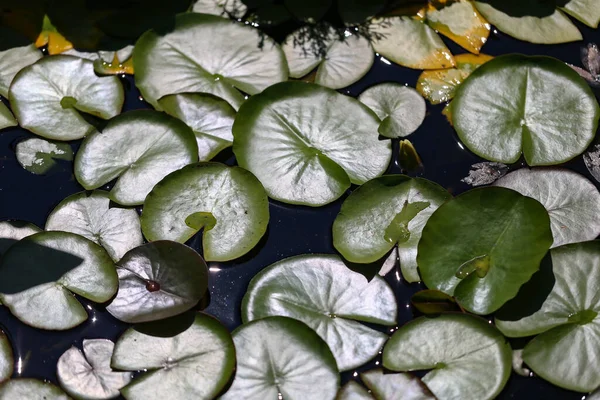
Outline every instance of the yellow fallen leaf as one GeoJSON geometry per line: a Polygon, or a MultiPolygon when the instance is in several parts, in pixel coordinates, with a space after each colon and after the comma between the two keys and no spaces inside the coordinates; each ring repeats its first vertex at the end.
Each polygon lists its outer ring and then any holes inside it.
{"type": "Polygon", "coordinates": [[[39,48],[48,45],[48,53],[51,55],[58,54],[73,48],[73,46],[64,36],[60,34],[52,24],[48,16],[44,16],[42,30],[36,40],[35,45],[39,48]]]}

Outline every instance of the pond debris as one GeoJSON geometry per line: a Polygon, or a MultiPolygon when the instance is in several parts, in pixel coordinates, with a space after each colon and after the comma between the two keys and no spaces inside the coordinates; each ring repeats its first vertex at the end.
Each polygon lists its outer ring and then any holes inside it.
{"type": "Polygon", "coordinates": [[[600,144],[596,144],[594,147],[583,155],[583,159],[586,166],[591,175],[596,179],[596,181],[600,182],[600,144]]]}
{"type": "Polygon", "coordinates": [[[480,162],[472,165],[469,175],[460,181],[463,182],[474,187],[491,184],[505,175],[508,171],[508,166],[502,163],[494,162],[480,162]]]}
{"type": "Polygon", "coordinates": [[[600,50],[595,43],[588,43],[587,46],[581,48],[581,57],[583,68],[568,64],[573,69],[583,78],[587,81],[589,85],[595,88],[600,88],[600,50]]]}

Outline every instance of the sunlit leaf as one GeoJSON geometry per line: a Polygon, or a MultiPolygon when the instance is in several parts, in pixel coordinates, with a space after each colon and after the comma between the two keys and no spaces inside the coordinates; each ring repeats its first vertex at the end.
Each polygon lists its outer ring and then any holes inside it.
{"type": "Polygon", "coordinates": [[[192,7],[193,12],[215,15],[226,17],[231,16],[237,18],[243,17],[247,10],[247,7],[242,0],[197,0],[192,7]]]}
{"type": "Polygon", "coordinates": [[[400,397],[404,400],[436,400],[436,398],[418,377],[412,375],[407,373],[386,373],[382,368],[377,368],[361,373],[360,378],[369,389],[376,400],[389,400],[400,397]]]}
{"type": "Polygon", "coordinates": [[[5,400],[15,400],[19,399],[36,400],[70,400],[70,398],[58,387],[49,382],[30,378],[20,378],[9,380],[0,385],[0,399],[5,400]]]}
{"type": "Polygon", "coordinates": [[[560,9],[587,25],[593,28],[598,28],[600,21],[600,8],[595,0],[570,0],[562,7],[560,9]]]}
{"type": "Polygon", "coordinates": [[[513,349],[512,367],[514,372],[519,375],[526,377],[532,377],[532,371],[524,365],[522,354],[523,354],[523,349],[513,349]]]}
{"type": "Polygon", "coordinates": [[[12,244],[26,237],[42,231],[43,230],[31,223],[25,221],[13,220],[7,220],[5,221],[0,221],[0,257],[4,254],[12,244]]]}
{"type": "Polygon", "coordinates": [[[9,127],[16,126],[17,122],[11,112],[5,104],[1,101],[0,102],[0,130],[9,127]]]}
{"type": "Polygon", "coordinates": [[[10,378],[13,373],[14,367],[14,363],[13,352],[12,347],[8,338],[6,334],[2,331],[0,331],[0,383],[10,378]]]}
{"type": "Polygon", "coordinates": [[[355,381],[350,381],[342,387],[338,393],[335,399],[338,400],[374,400],[374,397],[361,385],[355,381]]]}
{"type": "Polygon", "coordinates": [[[27,46],[12,48],[4,51],[0,51],[0,94],[4,97],[8,97],[9,87],[15,76],[19,71],[25,67],[34,63],[44,55],[33,45],[29,45],[27,46]]]}
{"type": "Polygon", "coordinates": [[[62,160],[71,161],[73,158],[73,153],[69,144],[65,143],[55,143],[39,138],[29,138],[17,143],[16,148],[16,156],[17,160],[22,167],[32,173],[41,175],[47,172],[56,164],[56,160],[62,160]]]}

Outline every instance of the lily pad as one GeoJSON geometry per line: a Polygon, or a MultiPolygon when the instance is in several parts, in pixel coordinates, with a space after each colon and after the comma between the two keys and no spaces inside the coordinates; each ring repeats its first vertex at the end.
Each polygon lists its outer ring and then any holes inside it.
{"type": "Polygon", "coordinates": [[[4,332],[0,330],[0,383],[10,378],[13,372],[14,366],[14,361],[12,348],[8,338],[4,332]]]}
{"type": "Polygon", "coordinates": [[[372,20],[370,30],[380,37],[373,40],[373,46],[376,52],[388,59],[403,66],[416,69],[434,69],[449,68],[455,65],[454,58],[442,40],[433,29],[421,21],[408,17],[388,17],[388,18],[372,20]]]}
{"type": "Polygon", "coordinates": [[[581,175],[566,169],[531,169],[523,168],[509,174],[497,181],[494,185],[509,188],[538,201],[547,209],[550,219],[554,242],[552,247],[595,239],[600,233],[600,193],[594,184],[581,175]]]}
{"type": "Polygon", "coordinates": [[[385,346],[383,353],[383,367],[396,371],[432,370],[421,379],[437,398],[448,400],[460,400],[468,398],[479,399],[493,399],[500,393],[510,376],[512,355],[511,347],[499,331],[483,319],[465,314],[447,314],[434,318],[422,317],[411,321],[397,330],[385,346]]]}
{"type": "Polygon", "coordinates": [[[232,128],[236,112],[231,105],[224,100],[208,94],[196,93],[183,93],[185,94],[168,95],[162,98],[158,102],[161,108],[167,113],[183,121],[194,131],[198,147],[199,161],[209,161],[222,150],[232,145],[233,139],[232,128]]]}
{"type": "Polygon", "coordinates": [[[43,230],[31,223],[25,221],[15,220],[7,220],[5,221],[0,221],[0,257],[4,254],[12,244],[26,237],[42,231],[43,230]]]}
{"type": "Polygon", "coordinates": [[[522,337],[540,334],[526,345],[523,352],[523,360],[536,374],[558,386],[579,392],[589,392],[600,386],[600,367],[594,355],[600,353],[600,300],[597,295],[600,288],[600,241],[590,241],[562,246],[551,250],[552,263],[555,280],[555,285],[539,310],[533,314],[517,321],[506,321],[496,320],[497,327],[508,337],[522,337]]]}
{"type": "Polygon", "coordinates": [[[104,249],[81,236],[65,232],[41,232],[25,238],[12,245],[4,255],[0,263],[0,299],[20,321],[37,328],[52,330],[67,330],[80,324],[88,318],[86,310],[71,292],[98,303],[107,302],[117,291],[118,281],[113,262],[104,249]]]}
{"type": "Polygon", "coordinates": [[[593,93],[584,80],[574,71],[562,62],[552,58],[540,56],[504,55],[489,61],[474,71],[458,89],[451,110],[453,123],[460,139],[474,153],[491,161],[514,164],[522,153],[529,165],[549,165],[563,163],[582,153],[594,138],[600,115],[600,109],[593,93]]]}
{"type": "Polygon", "coordinates": [[[539,202],[509,189],[497,187],[488,187],[471,190],[443,204],[429,219],[423,230],[418,247],[417,263],[423,281],[428,288],[439,290],[454,297],[468,311],[483,315],[492,313],[517,294],[518,290],[539,269],[541,261],[552,244],[552,235],[548,213],[539,202]]]}
{"type": "Polygon", "coordinates": [[[21,399],[34,400],[70,400],[70,398],[58,387],[49,382],[28,378],[18,378],[9,380],[0,385],[0,399],[5,400],[21,399]]]}
{"type": "Polygon", "coordinates": [[[361,35],[349,35],[342,38],[338,37],[332,28],[323,47],[322,55],[314,51],[314,38],[300,45],[298,37],[307,37],[313,26],[305,26],[288,37],[283,45],[283,50],[286,56],[291,78],[301,78],[317,68],[315,79],[315,83],[334,89],[339,89],[351,85],[363,77],[370,69],[374,61],[374,51],[369,41],[361,35]]]}
{"type": "Polygon", "coordinates": [[[450,296],[442,292],[435,290],[421,290],[413,295],[411,298],[411,302],[412,306],[425,315],[435,315],[450,312],[460,312],[461,310],[455,300],[450,296]]]}
{"type": "Polygon", "coordinates": [[[16,146],[16,154],[17,160],[22,167],[32,173],[41,175],[49,171],[56,163],[56,159],[71,161],[73,158],[73,153],[71,147],[68,143],[55,143],[39,138],[30,138],[19,142],[16,146]]]}
{"type": "Polygon", "coordinates": [[[226,100],[237,110],[245,98],[239,90],[252,95],[260,92],[269,86],[287,79],[287,68],[284,54],[276,43],[268,37],[260,35],[258,29],[217,16],[193,13],[187,13],[176,16],[175,28],[170,32],[162,36],[151,30],[142,35],[136,44],[134,52],[134,67],[136,74],[136,83],[144,98],[155,107],[159,107],[157,100],[166,95],[187,92],[201,92],[213,94],[226,100]]]}
{"type": "Polygon", "coordinates": [[[370,282],[362,275],[347,268],[339,257],[332,255],[304,255],[288,258],[275,263],[260,272],[252,280],[242,301],[242,320],[246,322],[270,316],[286,316],[300,320],[316,331],[328,344],[337,362],[338,368],[343,371],[358,367],[376,356],[387,339],[386,335],[360,323],[364,322],[392,326],[396,324],[397,306],[393,291],[378,274],[370,282]]]}
{"type": "Polygon", "coordinates": [[[272,399],[312,399],[333,400],[339,387],[340,380],[334,357],[324,341],[311,329],[300,321],[284,317],[270,317],[244,324],[232,333],[237,353],[237,371],[231,387],[220,399],[227,400],[242,399],[249,400],[272,399]]]}
{"type": "Polygon", "coordinates": [[[17,122],[15,118],[7,106],[0,100],[0,130],[8,127],[17,126],[17,122]]]}
{"type": "Polygon", "coordinates": [[[128,384],[132,378],[132,374],[128,372],[116,372],[112,370],[110,365],[114,347],[114,343],[106,339],[84,339],[82,344],[83,352],[73,345],[59,358],[57,366],[57,378],[62,388],[72,396],[78,399],[95,400],[113,399],[120,395],[119,390],[128,384]]]}
{"type": "Polygon", "coordinates": [[[232,339],[226,328],[214,318],[199,312],[190,327],[177,335],[164,337],[144,333],[140,328],[130,328],[117,340],[112,359],[112,368],[127,371],[145,371],[120,391],[127,400],[164,400],[211,399],[216,397],[229,381],[235,367],[235,351],[232,339]]]}
{"type": "Polygon", "coordinates": [[[380,368],[376,368],[360,374],[361,379],[370,390],[376,400],[385,400],[397,398],[399,396],[404,400],[436,400],[436,398],[427,387],[423,384],[419,378],[407,373],[400,373],[392,374],[385,372],[380,368]]]}
{"type": "Polygon", "coordinates": [[[97,132],[84,140],[76,156],[75,163],[75,175],[80,184],[89,191],[119,178],[110,192],[110,199],[122,205],[138,205],[143,203],[147,195],[158,182],[170,173],[197,160],[197,146],[192,130],[180,120],[158,112],[146,110],[139,110],[128,112],[113,118],[102,132],[97,132]]]}
{"type": "Polygon", "coordinates": [[[379,259],[397,245],[403,277],[410,282],[421,281],[417,268],[417,246],[421,237],[421,233],[429,218],[440,205],[452,197],[445,189],[430,181],[420,178],[413,178],[403,175],[387,175],[372,180],[363,185],[351,194],[344,202],[340,211],[333,224],[333,242],[336,249],[349,261],[361,263],[368,263],[379,259]]]}
{"type": "Polygon", "coordinates": [[[355,381],[350,381],[342,387],[336,396],[336,400],[374,400],[374,398],[365,388],[355,381]]]}
{"type": "Polygon", "coordinates": [[[4,51],[0,51],[0,95],[6,98],[8,97],[9,89],[11,83],[18,72],[25,67],[34,63],[44,56],[33,44],[31,45],[12,48],[4,51]]]}
{"type": "Polygon", "coordinates": [[[215,15],[227,17],[230,16],[235,18],[239,18],[243,17],[247,10],[247,7],[242,0],[197,0],[192,7],[192,12],[215,15]]]}
{"type": "Polygon", "coordinates": [[[119,320],[131,323],[135,323],[158,320],[181,314],[196,305],[205,293],[208,286],[208,269],[202,257],[191,248],[176,242],[162,240],[148,243],[135,248],[126,253],[116,266],[119,279],[119,288],[116,296],[108,306],[106,310],[119,320]]]}
{"type": "Polygon", "coordinates": [[[240,166],[249,170],[261,181],[270,197],[287,203],[314,206],[320,206],[337,200],[352,184],[361,184],[384,173],[391,159],[391,141],[379,141],[377,131],[379,120],[376,115],[358,101],[318,85],[300,82],[285,82],[273,86],[248,100],[237,114],[233,128],[234,138],[233,150],[240,166]]]}
{"type": "Polygon", "coordinates": [[[146,199],[141,219],[143,233],[148,240],[168,239],[183,243],[203,229],[203,254],[208,261],[226,261],[240,257],[255,247],[266,231],[269,219],[269,210],[268,199],[260,182],[249,172],[239,167],[230,167],[217,163],[198,163],[186,167],[169,175],[155,186],[146,199]]]}
{"type": "Polygon", "coordinates": [[[564,6],[560,8],[561,10],[587,25],[593,28],[598,28],[600,21],[600,9],[597,3],[593,0],[569,0],[564,6]]]}
{"type": "Polygon", "coordinates": [[[111,207],[109,193],[101,190],[90,193],[82,192],[69,196],[56,206],[48,217],[46,224],[46,231],[61,231],[70,232],[81,235],[105,248],[113,260],[118,261],[126,252],[143,243],[139,218],[135,210],[115,207],[111,207]]]}
{"type": "Polygon", "coordinates": [[[413,89],[397,83],[385,83],[373,86],[363,92],[357,99],[374,111],[381,120],[378,131],[382,135],[391,138],[405,137],[416,131],[423,122],[425,118],[426,110],[426,104],[422,97],[413,89]]]}
{"type": "Polygon", "coordinates": [[[79,139],[95,131],[95,128],[86,121],[80,112],[87,113],[106,120],[120,114],[124,99],[123,88],[117,77],[99,77],[94,73],[92,61],[70,56],[58,55],[41,59],[35,63],[22,69],[15,77],[10,88],[9,97],[13,112],[22,127],[45,138],[64,141],[79,139]]]}

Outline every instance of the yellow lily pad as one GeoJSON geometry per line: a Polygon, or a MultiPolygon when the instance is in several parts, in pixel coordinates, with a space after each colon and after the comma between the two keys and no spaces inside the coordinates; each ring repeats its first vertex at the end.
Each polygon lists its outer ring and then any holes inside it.
{"type": "Polygon", "coordinates": [[[73,48],[72,43],[67,40],[62,34],[60,34],[52,24],[48,16],[44,16],[42,29],[35,43],[36,47],[40,48],[47,45],[48,47],[48,53],[51,55],[59,54],[65,51],[73,48]]]}

